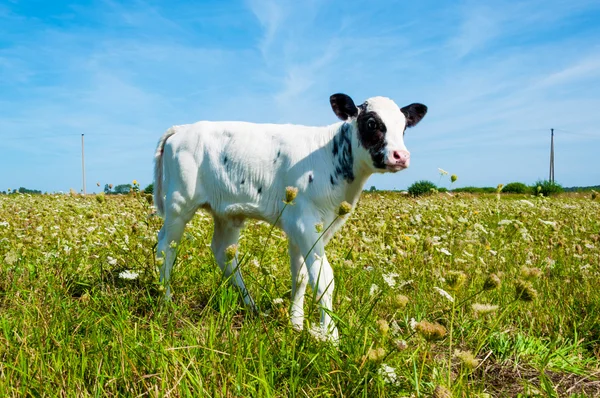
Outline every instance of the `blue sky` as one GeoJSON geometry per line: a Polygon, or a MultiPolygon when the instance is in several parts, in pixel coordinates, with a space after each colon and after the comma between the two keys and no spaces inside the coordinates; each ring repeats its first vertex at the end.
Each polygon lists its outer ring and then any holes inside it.
{"type": "Polygon", "coordinates": [[[324,125],[337,121],[328,104],[329,94],[344,91],[358,102],[375,95],[391,96],[400,106],[419,101],[429,106],[429,113],[420,125],[406,132],[406,144],[412,155],[410,169],[394,175],[375,175],[366,183],[382,189],[405,189],[419,178],[439,182],[438,167],[458,175],[456,186],[492,186],[513,181],[531,182],[548,176],[550,128],[555,128],[555,177],[564,186],[600,184],[600,4],[597,0],[451,1],[289,1],[285,0],[215,1],[37,1],[1,0],[0,5],[0,165],[0,190],[22,186],[45,191],[81,190],[81,133],[85,134],[87,192],[99,191],[96,185],[128,183],[137,178],[142,187],[151,182],[153,154],[159,137],[169,126],[203,120],[240,120],[324,125]]]}

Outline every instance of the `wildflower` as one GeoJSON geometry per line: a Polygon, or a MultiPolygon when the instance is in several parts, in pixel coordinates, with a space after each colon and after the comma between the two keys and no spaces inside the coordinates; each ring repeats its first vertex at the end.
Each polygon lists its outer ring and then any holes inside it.
{"type": "Polygon", "coordinates": [[[459,358],[463,366],[468,369],[471,370],[475,368],[479,365],[480,360],[475,358],[471,351],[467,351],[455,350],[454,355],[458,358],[459,358]]]}
{"type": "Polygon", "coordinates": [[[498,305],[497,305],[475,303],[473,305],[472,303],[472,308],[476,315],[485,315],[490,314],[494,312],[499,308],[498,305]]]}
{"type": "Polygon", "coordinates": [[[107,260],[109,264],[113,266],[117,264],[117,259],[110,257],[112,256],[107,256],[107,260]]]}
{"type": "Polygon", "coordinates": [[[317,233],[321,233],[322,232],[324,227],[323,222],[322,222],[315,224],[315,229],[317,233]]]}
{"type": "Polygon", "coordinates": [[[503,189],[504,185],[502,184],[498,184],[496,191],[498,193],[503,189]]]}
{"type": "Polygon", "coordinates": [[[445,248],[437,249],[437,248],[435,249],[442,253],[448,256],[449,256],[453,255],[445,248]]]}
{"type": "Polygon", "coordinates": [[[423,320],[416,324],[415,328],[418,333],[427,340],[430,341],[438,340],[444,337],[447,332],[445,327],[437,323],[431,323],[427,321],[423,320]]]}
{"type": "Polygon", "coordinates": [[[457,180],[457,176],[456,174],[452,174],[450,178],[452,183],[453,183],[457,180]]]}
{"type": "Polygon", "coordinates": [[[290,204],[296,197],[298,192],[298,188],[290,186],[286,187],[286,198],[284,202],[287,204],[290,204]]]}
{"type": "Polygon", "coordinates": [[[435,290],[442,296],[448,300],[453,303],[454,301],[454,299],[449,293],[442,289],[438,287],[434,287],[434,291],[435,290]]]}
{"type": "Polygon", "coordinates": [[[501,281],[499,277],[495,274],[493,273],[489,275],[488,276],[485,281],[483,287],[484,290],[492,290],[497,288],[501,285],[501,281]]]}
{"type": "Polygon", "coordinates": [[[341,203],[339,208],[338,210],[338,214],[339,216],[343,216],[347,214],[352,210],[352,206],[346,201],[345,201],[341,203]]]}
{"type": "Polygon", "coordinates": [[[393,304],[398,308],[404,308],[407,304],[409,302],[409,298],[407,296],[400,294],[398,294],[394,296],[393,300],[393,304]]]}
{"type": "Polygon", "coordinates": [[[276,298],[274,299],[273,300],[273,304],[278,305],[278,304],[282,304],[284,300],[282,299],[284,298],[276,298]]]}
{"type": "Polygon", "coordinates": [[[435,387],[433,394],[433,398],[452,398],[452,395],[450,391],[445,387],[439,385],[435,387]]]}
{"type": "Polygon", "coordinates": [[[456,290],[460,289],[464,284],[466,282],[467,276],[464,272],[460,271],[450,271],[446,274],[445,278],[447,284],[451,289],[456,290]]]}
{"type": "Polygon", "coordinates": [[[236,244],[232,244],[225,249],[226,261],[228,262],[232,261],[235,257],[238,247],[238,245],[236,244]]]}
{"type": "Polygon", "coordinates": [[[558,224],[554,221],[548,221],[540,219],[539,220],[539,221],[546,225],[554,227],[558,226],[556,225],[558,224]]]}
{"type": "Polygon", "coordinates": [[[386,353],[384,349],[385,348],[380,347],[375,349],[370,348],[366,354],[366,358],[372,361],[380,361],[385,357],[386,353]]]}
{"type": "Polygon", "coordinates": [[[392,288],[395,287],[396,283],[396,280],[395,280],[399,275],[396,273],[387,273],[389,274],[384,274],[382,275],[384,280],[388,286],[392,288]]]}
{"type": "Polygon", "coordinates": [[[402,351],[408,348],[408,345],[406,341],[401,339],[398,339],[394,340],[394,345],[396,346],[397,350],[402,351]]]}
{"type": "Polygon", "coordinates": [[[137,179],[136,181],[134,178],[133,183],[134,186],[138,185],[137,179]]]}
{"type": "Polygon", "coordinates": [[[537,297],[537,291],[533,287],[530,282],[525,281],[521,280],[517,280],[515,284],[515,294],[517,299],[528,302],[535,300],[537,297]]]}
{"type": "Polygon", "coordinates": [[[378,370],[378,373],[386,383],[391,384],[397,384],[398,380],[398,378],[394,368],[384,363],[383,362],[378,370]]]}
{"type": "Polygon", "coordinates": [[[409,327],[410,325],[411,330],[416,331],[417,323],[415,319],[413,318],[411,318],[409,322],[409,327]]]}
{"type": "Polygon", "coordinates": [[[439,173],[442,175],[447,175],[448,173],[448,172],[440,168],[438,168],[439,173]]]}
{"type": "Polygon", "coordinates": [[[372,284],[370,288],[370,293],[369,291],[370,296],[373,296],[379,293],[380,291],[380,289],[378,285],[374,284],[372,284]]]}
{"type": "Polygon", "coordinates": [[[527,280],[534,279],[538,278],[541,274],[541,270],[539,268],[535,267],[531,267],[523,266],[521,269],[521,277],[527,280]]]}
{"type": "Polygon", "coordinates": [[[309,330],[309,334],[314,338],[319,341],[325,342],[328,338],[328,335],[325,329],[319,325],[313,325],[309,330]]]}
{"type": "Polygon", "coordinates": [[[7,221],[2,221],[1,223],[0,221],[0,226],[7,227],[10,225],[7,221]]]}
{"type": "Polygon", "coordinates": [[[387,332],[388,334],[390,328],[388,323],[385,319],[381,319],[376,322],[379,332],[383,335],[387,335],[387,332]]]}
{"type": "Polygon", "coordinates": [[[128,270],[126,270],[119,273],[119,276],[121,279],[134,280],[138,278],[139,274],[136,272],[128,270]]]}

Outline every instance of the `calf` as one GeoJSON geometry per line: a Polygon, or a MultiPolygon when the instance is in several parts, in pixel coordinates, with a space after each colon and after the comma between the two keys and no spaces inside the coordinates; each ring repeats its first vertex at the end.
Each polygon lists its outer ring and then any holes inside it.
{"type": "Polygon", "coordinates": [[[297,329],[303,329],[305,292],[308,282],[314,290],[321,307],[321,326],[330,340],[338,340],[338,332],[331,318],[334,278],[332,269],[325,253],[325,245],[346,220],[338,215],[340,204],[345,201],[354,206],[368,177],[373,173],[396,172],[409,167],[410,157],[403,140],[406,128],[415,126],[426,114],[427,106],[417,103],[400,108],[391,100],[383,97],[370,98],[358,107],[346,94],[335,94],[330,97],[331,107],[341,122],[322,127],[234,122],[213,122],[205,121],[169,128],[159,141],[155,156],[155,172],[154,195],[157,212],[164,217],[164,224],[158,235],[158,256],[163,258],[160,273],[161,282],[166,283],[166,298],[170,297],[169,279],[175,256],[173,244],[179,243],[186,225],[199,208],[206,209],[214,218],[214,231],[211,247],[220,269],[242,293],[245,303],[254,308],[254,303],[245,286],[236,257],[227,258],[226,248],[237,243],[245,218],[262,219],[282,229],[288,238],[292,286],[291,324],[297,329]],[[294,205],[285,207],[286,189],[290,186],[298,189],[294,205]],[[329,227],[324,234],[317,231],[318,223],[329,227]]]}

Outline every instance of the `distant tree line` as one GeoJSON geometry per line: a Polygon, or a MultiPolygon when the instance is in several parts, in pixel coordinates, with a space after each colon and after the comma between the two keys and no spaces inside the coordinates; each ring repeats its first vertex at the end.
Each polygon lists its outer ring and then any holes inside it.
{"type": "Polygon", "coordinates": [[[28,189],[24,187],[21,187],[17,189],[10,189],[7,191],[2,191],[1,194],[14,194],[18,193],[25,194],[42,194],[42,191],[38,190],[28,189]]]}

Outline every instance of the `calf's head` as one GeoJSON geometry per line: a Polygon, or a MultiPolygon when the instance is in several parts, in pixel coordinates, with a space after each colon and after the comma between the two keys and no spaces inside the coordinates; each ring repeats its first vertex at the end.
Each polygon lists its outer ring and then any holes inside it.
{"type": "Polygon", "coordinates": [[[342,120],[354,124],[359,144],[370,157],[370,162],[377,173],[389,171],[396,172],[404,169],[410,166],[410,154],[404,143],[404,134],[406,129],[415,126],[425,115],[428,107],[419,103],[415,103],[399,108],[391,99],[383,97],[374,97],[367,100],[362,105],[356,106],[351,98],[344,94],[335,94],[330,97],[330,103],[335,114],[342,120]]]}

